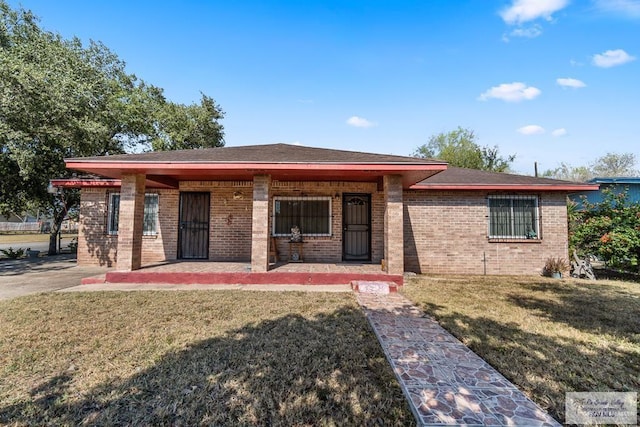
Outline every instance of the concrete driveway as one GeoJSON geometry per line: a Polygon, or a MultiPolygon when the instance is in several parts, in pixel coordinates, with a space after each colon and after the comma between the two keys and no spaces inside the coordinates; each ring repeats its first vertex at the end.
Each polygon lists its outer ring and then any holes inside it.
{"type": "Polygon", "coordinates": [[[0,301],[30,294],[59,290],[79,285],[82,278],[103,273],[107,270],[100,267],[77,267],[75,255],[66,254],[47,257],[42,257],[37,260],[0,260],[0,301]]]}

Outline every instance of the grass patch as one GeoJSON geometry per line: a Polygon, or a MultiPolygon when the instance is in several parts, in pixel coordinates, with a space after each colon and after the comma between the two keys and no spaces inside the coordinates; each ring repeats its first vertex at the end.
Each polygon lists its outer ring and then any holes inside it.
{"type": "MultiPolygon", "coordinates": [[[[46,233],[24,233],[16,234],[8,233],[6,234],[0,234],[0,244],[20,244],[36,242],[49,242],[50,238],[50,234],[46,233]]],[[[70,238],[77,237],[77,233],[62,233],[62,238],[65,239],[70,238]]]]}
{"type": "Polygon", "coordinates": [[[224,291],[148,292],[45,294],[0,302],[0,424],[31,425],[328,425],[412,425],[414,419],[391,370],[362,312],[351,294],[295,293],[224,291]]]}
{"type": "Polygon", "coordinates": [[[408,283],[401,291],[422,309],[436,318],[443,326],[520,388],[531,398],[558,420],[564,420],[565,391],[638,391],[640,387],[640,287],[637,283],[566,280],[539,278],[489,277],[433,278],[419,276],[408,283]]]}

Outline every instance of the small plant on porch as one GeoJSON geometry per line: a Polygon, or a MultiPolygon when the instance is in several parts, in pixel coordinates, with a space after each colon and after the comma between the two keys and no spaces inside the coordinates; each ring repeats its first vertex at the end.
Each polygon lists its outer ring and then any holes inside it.
{"type": "Polygon", "coordinates": [[[568,272],[570,267],[566,259],[559,257],[549,257],[545,262],[542,274],[548,277],[562,277],[562,274],[568,272]]]}

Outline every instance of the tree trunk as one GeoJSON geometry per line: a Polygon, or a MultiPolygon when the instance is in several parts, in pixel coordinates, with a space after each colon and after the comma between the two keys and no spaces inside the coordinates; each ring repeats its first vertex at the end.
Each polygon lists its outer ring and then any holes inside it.
{"type": "Polygon", "coordinates": [[[49,241],[49,246],[48,255],[56,255],[58,252],[57,248],[58,244],[58,234],[61,228],[61,225],[65,217],[64,210],[59,212],[55,212],[51,229],[49,241]]]}

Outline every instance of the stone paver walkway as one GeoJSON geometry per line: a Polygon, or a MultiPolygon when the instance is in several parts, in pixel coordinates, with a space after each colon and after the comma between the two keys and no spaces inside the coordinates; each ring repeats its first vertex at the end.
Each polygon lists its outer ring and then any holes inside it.
{"type": "Polygon", "coordinates": [[[487,363],[445,330],[433,319],[426,315],[401,295],[393,293],[384,295],[359,293],[357,297],[366,314],[399,381],[419,424],[423,426],[443,425],[548,426],[560,426],[557,422],[487,363]]]}

